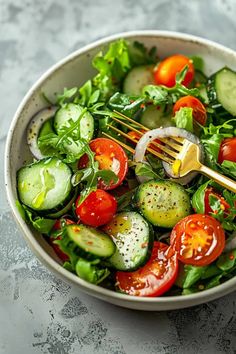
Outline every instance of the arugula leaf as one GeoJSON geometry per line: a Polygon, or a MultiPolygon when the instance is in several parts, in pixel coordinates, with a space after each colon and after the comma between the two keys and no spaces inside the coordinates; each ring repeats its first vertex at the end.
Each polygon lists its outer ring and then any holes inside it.
{"type": "Polygon", "coordinates": [[[193,109],[189,107],[183,107],[178,111],[176,113],[174,119],[173,119],[176,125],[176,127],[185,129],[188,131],[193,133],[193,109]]]}
{"type": "Polygon", "coordinates": [[[142,91],[142,95],[153,102],[154,105],[170,104],[172,103],[172,99],[171,95],[170,97],[166,88],[162,86],[152,85],[147,85],[145,86],[144,86],[142,91]]]}
{"type": "Polygon", "coordinates": [[[156,64],[157,60],[157,48],[155,47],[148,49],[144,46],[144,44],[137,41],[132,42],[134,43],[128,45],[130,59],[132,66],[143,65],[152,64],[156,64]]]}
{"type": "Polygon", "coordinates": [[[84,169],[76,171],[72,178],[72,185],[75,186],[82,182],[86,182],[85,188],[81,191],[78,205],[80,205],[88,196],[91,192],[96,190],[99,179],[102,179],[105,184],[108,185],[111,183],[118,183],[118,176],[111,170],[100,170],[98,162],[94,160],[94,154],[91,150],[87,144],[84,149],[84,153],[88,156],[89,162],[88,167],[84,169]]]}

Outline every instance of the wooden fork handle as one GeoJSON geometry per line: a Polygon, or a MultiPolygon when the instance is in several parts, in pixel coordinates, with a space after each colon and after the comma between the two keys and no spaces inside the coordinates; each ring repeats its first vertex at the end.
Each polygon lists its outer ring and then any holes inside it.
{"type": "Polygon", "coordinates": [[[200,172],[213,180],[227,189],[235,193],[236,193],[236,182],[229,178],[215,171],[204,165],[200,165],[199,169],[199,173],[200,172]]]}

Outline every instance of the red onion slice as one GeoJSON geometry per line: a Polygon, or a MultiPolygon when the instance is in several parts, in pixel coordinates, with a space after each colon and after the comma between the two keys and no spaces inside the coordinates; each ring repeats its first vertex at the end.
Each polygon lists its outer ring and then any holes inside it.
{"type": "MultiPolygon", "coordinates": [[[[143,162],[146,150],[149,144],[154,140],[159,138],[176,137],[180,137],[185,138],[190,141],[198,145],[200,149],[200,161],[203,161],[204,155],[203,148],[199,141],[198,137],[182,128],[170,127],[164,128],[159,128],[151,130],[147,132],[143,135],[139,141],[136,146],[134,157],[134,162],[143,162]]],[[[163,166],[167,175],[175,180],[179,183],[184,185],[190,182],[197,174],[197,172],[192,172],[187,175],[183,177],[178,178],[173,174],[171,165],[163,161],[162,162],[163,166]]],[[[141,176],[144,178],[138,178],[141,183],[150,179],[150,178],[141,176]]]]}
{"type": "Polygon", "coordinates": [[[36,159],[41,159],[45,157],[41,152],[38,146],[38,137],[40,130],[42,126],[46,121],[54,116],[58,108],[59,107],[53,106],[45,108],[44,108],[34,115],[30,122],[28,126],[27,133],[27,142],[29,146],[31,152],[36,159]]]}

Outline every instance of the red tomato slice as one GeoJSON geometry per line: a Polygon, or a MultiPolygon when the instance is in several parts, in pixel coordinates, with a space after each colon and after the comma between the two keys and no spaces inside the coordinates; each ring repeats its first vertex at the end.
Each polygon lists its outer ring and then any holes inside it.
{"type": "Polygon", "coordinates": [[[218,162],[221,164],[224,160],[228,160],[234,162],[236,162],[236,137],[232,137],[234,138],[227,138],[222,141],[219,152],[218,158],[218,162]]]}
{"type": "Polygon", "coordinates": [[[208,215],[200,214],[194,214],[186,217],[177,223],[171,232],[170,241],[171,246],[174,248],[178,255],[178,258],[182,263],[200,266],[204,266],[213,262],[223,251],[225,244],[225,236],[224,231],[219,221],[208,215]]]}
{"type": "MultiPolygon", "coordinates": [[[[60,248],[58,244],[54,243],[55,240],[59,240],[61,239],[61,235],[60,234],[56,237],[58,238],[53,238],[52,235],[49,239],[49,241],[55,252],[60,259],[64,262],[68,261],[69,259],[68,255],[63,252],[60,248]]],[[[53,227],[53,230],[56,231],[61,230],[62,226],[61,224],[62,220],[64,220],[66,224],[66,225],[73,224],[75,222],[69,219],[63,219],[62,217],[62,219],[58,219],[55,223],[53,227]]]]}
{"type": "Polygon", "coordinates": [[[116,278],[117,284],[120,290],[130,295],[141,296],[146,296],[150,297],[159,296],[169,290],[175,281],[178,271],[178,263],[176,253],[167,245],[163,243],[159,242],[154,242],[154,247],[150,258],[148,262],[141,268],[133,272],[122,272],[118,271],[116,274],[116,278]]]}
{"type": "Polygon", "coordinates": [[[76,206],[76,213],[78,217],[83,223],[90,226],[97,227],[101,226],[109,222],[112,218],[116,212],[117,208],[117,203],[114,197],[103,190],[98,189],[95,191],[91,192],[81,205],[78,206],[79,198],[77,200],[75,204],[76,206]]]}
{"type": "Polygon", "coordinates": [[[159,64],[154,72],[154,78],[157,85],[164,85],[168,87],[172,87],[175,86],[176,80],[176,74],[182,71],[185,66],[188,65],[188,70],[184,79],[182,83],[184,86],[188,86],[190,84],[194,77],[194,67],[190,58],[180,54],[176,54],[167,58],[160,62],[160,64],[159,64]]]}
{"type": "MultiPolygon", "coordinates": [[[[110,185],[106,185],[101,179],[99,182],[98,187],[101,189],[108,190],[113,189],[120,185],[124,179],[128,170],[128,158],[126,154],[120,145],[113,141],[109,139],[103,138],[98,138],[93,140],[89,144],[90,148],[95,154],[94,159],[99,163],[99,167],[101,170],[106,169],[111,170],[117,175],[119,179],[117,183],[111,183],[110,185]]],[[[87,155],[83,155],[79,162],[79,168],[85,168],[88,163],[88,159],[87,155]]]]}
{"type": "Polygon", "coordinates": [[[199,123],[204,126],[206,124],[207,116],[206,110],[204,105],[203,105],[201,101],[196,98],[192,96],[185,96],[181,98],[175,103],[175,104],[173,108],[173,113],[175,114],[180,108],[185,107],[189,107],[193,109],[193,118],[199,123]]]}
{"type": "Polygon", "coordinates": [[[205,205],[205,213],[208,214],[212,213],[214,212],[211,207],[210,204],[210,196],[212,196],[220,201],[220,207],[225,213],[226,214],[225,217],[227,216],[230,206],[226,201],[223,196],[222,196],[218,193],[213,190],[213,188],[209,187],[210,188],[206,188],[205,193],[204,199],[205,205]]]}

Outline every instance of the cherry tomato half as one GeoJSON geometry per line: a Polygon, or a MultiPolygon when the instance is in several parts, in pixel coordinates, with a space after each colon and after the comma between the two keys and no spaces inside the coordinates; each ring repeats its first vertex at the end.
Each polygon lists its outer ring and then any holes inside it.
{"type": "Polygon", "coordinates": [[[219,152],[218,158],[218,162],[221,164],[224,160],[228,160],[234,162],[236,162],[236,137],[232,137],[234,138],[227,138],[222,141],[219,152]]]}
{"type": "Polygon", "coordinates": [[[193,118],[199,123],[204,126],[206,124],[207,116],[206,110],[204,106],[201,101],[196,98],[192,96],[184,96],[177,100],[173,108],[173,113],[175,114],[180,108],[185,107],[189,107],[193,109],[193,118]]]}
{"type": "MultiPolygon", "coordinates": [[[[54,243],[55,240],[60,240],[61,238],[61,234],[60,234],[55,238],[51,235],[49,239],[49,241],[55,252],[60,259],[64,262],[68,261],[69,259],[68,255],[63,252],[60,248],[58,244],[54,243]]],[[[73,224],[75,222],[69,219],[68,219],[60,218],[62,219],[58,219],[55,223],[52,230],[54,231],[58,231],[62,229],[62,222],[65,222],[66,225],[73,224]]]]}
{"type": "Polygon", "coordinates": [[[171,246],[174,248],[178,255],[178,258],[182,263],[200,266],[204,266],[213,262],[223,251],[225,244],[225,235],[220,223],[211,216],[202,214],[194,214],[186,217],[177,223],[171,232],[170,241],[171,246]]]}
{"type": "MultiPolygon", "coordinates": [[[[110,183],[110,185],[106,185],[101,179],[98,185],[100,189],[108,190],[113,189],[120,185],[124,179],[128,170],[128,158],[126,154],[120,145],[113,141],[109,139],[105,138],[98,138],[93,140],[89,143],[90,149],[95,153],[94,160],[99,162],[99,167],[102,171],[103,169],[112,170],[118,177],[118,183],[110,183]]],[[[88,163],[88,159],[87,155],[83,155],[79,162],[79,168],[85,168],[88,163]]]]}
{"type": "Polygon", "coordinates": [[[154,76],[155,82],[158,85],[164,85],[168,87],[172,87],[175,86],[176,80],[176,74],[182,71],[185,66],[188,65],[188,70],[184,79],[182,83],[184,86],[188,86],[190,84],[194,77],[194,67],[190,58],[180,54],[177,54],[172,56],[168,57],[162,61],[160,63],[157,67],[154,72],[154,76]]]}
{"type": "Polygon", "coordinates": [[[225,217],[226,217],[229,210],[230,206],[226,201],[223,196],[213,190],[213,188],[209,187],[210,188],[206,188],[205,193],[204,199],[205,207],[205,213],[208,214],[212,213],[214,212],[211,207],[210,204],[210,197],[212,196],[217,199],[220,203],[220,207],[225,213],[225,217]]]}
{"type": "Polygon", "coordinates": [[[120,290],[130,295],[139,296],[146,296],[150,297],[159,296],[169,290],[175,281],[177,276],[178,268],[178,263],[176,253],[167,245],[163,243],[159,242],[154,242],[154,245],[151,256],[148,262],[141,268],[133,272],[122,272],[118,271],[116,274],[116,278],[117,284],[120,290]]]}
{"type": "Polygon", "coordinates": [[[110,221],[116,212],[117,207],[117,203],[114,197],[103,190],[98,189],[90,193],[87,198],[78,207],[79,197],[76,202],[76,214],[84,224],[95,227],[98,227],[107,223],[110,221]]]}
{"type": "MultiPolygon", "coordinates": [[[[134,139],[138,142],[142,136],[143,135],[136,133],[138,132],[133,131],[129,131],[128,134],[130,137],[134,139]]],[[[149,147],[158,152],[160,152],[161,151],[159,147],[153,144],[150,144],[149,147]]],[[[155,139],[155,142],[161,145],[162,143],[157,139],[155,139]]],[[[142,133],[146,133],[146,131],[142,129],[139,131],[142,133]]]]}

